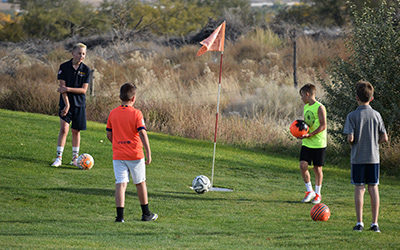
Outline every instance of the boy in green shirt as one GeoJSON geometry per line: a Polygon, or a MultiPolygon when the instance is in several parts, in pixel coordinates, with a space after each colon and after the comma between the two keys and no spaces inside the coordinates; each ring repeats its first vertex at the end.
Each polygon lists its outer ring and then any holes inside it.
{"type": "Polygon", "coordinates": [[[304,110],[304,120],[309,127],[309,133],[302,137],[302,147],[300,153],[300,169],[306,188],[306,194],[302,201],[303,202],[312,202],[313,204],[317,204],[321,202],[321,191],[323,176],[322,167],[325,161],[325,152],[327,144],[327,128],[326,109],[320,102],[316,101],[315,94],[316,96],[316,87],[312,84],[306,84],[301,88],[299,92],[303,102],[305,103],[304,110]],[[315,191],[313,190],[309,171],[308,172],[308,167],[312,162],[314,166],[313,168],[315,176],[315,191]]]}

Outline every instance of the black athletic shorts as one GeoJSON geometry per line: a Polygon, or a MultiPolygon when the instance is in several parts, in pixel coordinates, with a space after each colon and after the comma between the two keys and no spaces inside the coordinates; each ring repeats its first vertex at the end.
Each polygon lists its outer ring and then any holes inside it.
{"type": "Polygon", "coordinates": [[[81,107],[70,107],[70,108],[66,116],[61,117],[61,112],[63,108],[60,108],[59,113],[60,118],[66,122],[69,123],[73,122],[72,123],[71,128],[77,130],[86,130],[86,113],[85,106],[81,107]]]}
{"type": "Polygon", "coordinates": [[[310,166],[312,162],[314,166],[324,166],[325,160],[325,154],[326,148],[309,148],[305,146],[303,146],[301,147],[300,156],[300,161],[306,161],[310,166]]]}
{"type": "Polygon", "coordinates": [[[377,185],[379,184],[379,180],[380,164],[351,164],[351,183],[355,185],[365,185],[363,184],[377,185]]]}

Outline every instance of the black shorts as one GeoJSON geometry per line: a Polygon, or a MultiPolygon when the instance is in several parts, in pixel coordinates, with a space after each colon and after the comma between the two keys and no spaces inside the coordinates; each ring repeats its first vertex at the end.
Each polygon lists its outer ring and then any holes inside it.
{"type": "Polygon", "coordinates": [[[365,185],[363,184],[378,185],[379,183],[379,174],[380,164],[351,164],[351,183],[355,185],[365,185]]]}
{"type": "Polygon", "coordinates": [[[71,128],[77,130],[86,130],[86,111],[85,106],[81,107],[70,107],[70,108],[66,116],[61,116],[61,112],[63,108],[60,108],[59,113],[60,118],[66,122],[69,123],[73,122],[72,123],[71,128]]]}
{"type": "Polygon", "coordinates": [[[310,166],[312,162],[314,166],[324,166],[325,160],[325,154],[326,148],[309,148],[305,146],[303,146],[301,147],[300,156],[300,161],[306,161],[310,166]]]}

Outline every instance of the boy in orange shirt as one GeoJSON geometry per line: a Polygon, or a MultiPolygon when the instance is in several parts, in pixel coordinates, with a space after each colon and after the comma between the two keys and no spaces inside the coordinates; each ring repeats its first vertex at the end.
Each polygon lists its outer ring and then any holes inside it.
{"type": "Polygon", "coordinates": [[[133,181],[136,186],[138,195],[142,210],[142,221],[155,221],[159,215],[151,213],[148,207],[148,199],[146,182],[145,165],[151,164],[151,151],[145,125],[141,111],[133,107],[136,99],[136,86],[130,83],[126,83],[120,87],[120,97],[122,105],[112,110],[109,115],[107,122],[107,138],[112,142],[113,156],[113,164],[116,183],[115,201],[117,213],[116,222],[124,222],[124,213],[125,193],[130,173],[133,181]],[[143,153],[143,145],[146,153],[146,162],[143,153]]]}

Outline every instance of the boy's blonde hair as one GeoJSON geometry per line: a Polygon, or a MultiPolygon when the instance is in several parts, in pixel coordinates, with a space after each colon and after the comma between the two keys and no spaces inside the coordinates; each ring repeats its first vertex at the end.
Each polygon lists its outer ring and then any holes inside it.
{"type": "Polygon", "coordinates": [[[73,46],[72,51],[74,51],[79,48],[82,48],[87,49],[87,46],[85,44],[81,43],[77,43],[73,46]]]}
{"type": "Polygon", "coordinates": [[[303,93],[308,93],[312,95],[315,95],[316,93],[316,89],[315,85],[314,85],[310,83],[307,84],[305,84],[299,91],[300,96],[303,93]]]}
{"type": "Polygon", "coordinates": [[[137,87],[136,86],[135,84],[131,83],[126,83],[122,85],[120,89],[120,98],[121,100],[126,102],[129,101],[135,96],[137,87]]]}
{"type": "Polygon", "coordinates": [[[363,103],[370,101],[373,96],[374,92],[374,88],[370,82],[362,80],[360,80],[356,85],[356,92],[357,96],[361,102],[365,102],[363,103]]]}

